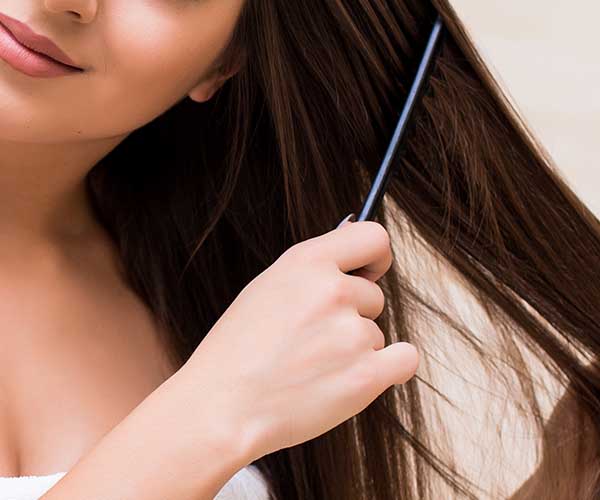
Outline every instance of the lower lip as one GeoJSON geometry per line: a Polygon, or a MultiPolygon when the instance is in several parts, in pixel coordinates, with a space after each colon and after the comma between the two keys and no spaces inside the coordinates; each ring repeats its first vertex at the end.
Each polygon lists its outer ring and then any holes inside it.
{"type": "Polygon", "coordinates": [[[67,66],[52,59],[46,56],[35,52],[20,44],[6,28],[0,22],[0,59],[2,59],[15,69],[33,77],[57,77],[81,72],[82,70],[67,66]]]}

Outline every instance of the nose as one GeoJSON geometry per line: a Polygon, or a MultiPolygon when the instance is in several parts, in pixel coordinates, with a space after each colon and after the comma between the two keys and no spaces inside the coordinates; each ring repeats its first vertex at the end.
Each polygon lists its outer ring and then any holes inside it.
{"type": "Polygon", "coordinates": [[[91,22],[96,16],[98,8],[98,0],[44,0],[45,9],[50,12],[59,14],[64,13],[68,16],[75,18],[78,22],[85,23],[91,22]]]}

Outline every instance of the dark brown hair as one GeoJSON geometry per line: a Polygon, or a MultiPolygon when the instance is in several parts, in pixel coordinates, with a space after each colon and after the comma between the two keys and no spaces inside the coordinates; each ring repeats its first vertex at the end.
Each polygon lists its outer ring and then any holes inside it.
{"type": "Polygon", "coordinates": [[[247,0],[221,63],[224,70],[241,63],[241,68],[209,102],[198,104],[186,98],[132,134],[91,170],[88,185],[99,216],[117,243],[127,279],[152,311],[164,331],[165,344],[177,364],[184,363],[242,288],[294,243],[331,230],[345,214],[359,209],[386,148],[437,12],[443,16],[447,32],[422,99],[416,110],[403,153],[396,158],[393,177],[377,219],[392,233],[396,262],[379,282],[386,295],[386,311],[376,320],[389,342],[411,341],[422,354],[417,376],[404,385],[392,386],[361,413],[314,440],[266,456],[255,462],[269,479],[274,497],[284,500],[394,500],[501,497],[509,493],[508,466],[525,456],[526,442],[513,439],[516,432],[531,432],[534,453],[528,464],[544,466],[520,490],[518,498],[593,499],[599,487],[594,440],[600,417],[600,376],[594,362],[600,347],[600,233],[597,219],[572,192],[499,89],[447,0],[322,0],[314,2],[247,0]],[[488,444],[473,421],[492,431],[497,444],[488,444]],[[549,425],[547,412],[566,388],[566,392],[549,425]],[[483,410],[475,409],[483,396],[489,398],[483,410]],[[567,486],[568,496],[559,496],[559,483],[567,486]],[[463,295],[455,301],[444,290],[463,295]],[[469,304],[469,318],[459,309],[469,304]]]}

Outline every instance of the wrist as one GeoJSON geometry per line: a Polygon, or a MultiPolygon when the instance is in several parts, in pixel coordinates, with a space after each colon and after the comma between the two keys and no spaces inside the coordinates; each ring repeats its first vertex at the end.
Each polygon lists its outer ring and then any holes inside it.
{"type": "Polygon", "coordinates": [[[206,466],[206,457],[211,455],[216,463],[220,463],[220,468],[235,472],[259,458],[259,436],[250,422],[245,422],[243,416],[235,410],[235,402],[219,397],[220,401],[226,400],[228,403],[218,403],[212,400],[210,396],[203,396],[202,386],[196,377],[187,377],[182,367],[158,388],[153,395],[158,405],[173,414],[164,416],[164,421],[171,421],[168,428],[173,429],[173,452],[177,460],[189,470],[195,467],[201,468],[206,466]],[[169,399],[166,404],[160,400],[163,396],[169,399]],[[202,406],[196,402],[201,400],[202,406]]]}
{"type": "Polygon", "coordinates": [[[190,405],[185,393],[190,393],[188,388],[180,386],[177,378],[164,382],[107,434],[55,485],[41,497],[45,500],[79,499],[96,500],[115,498],[126,500],[162,500],[166,499],[191,500],[212,500],[236,472],[252,461],[245,441],[233,438],[234,433],[225,433],[227,422],[209,414],[212,410],[210,405],[190,405]],[[203,408],[207,409],[206,415],[202,416],[203,408]]]}
{"type": "Polygon", "coordinates": [[[200,406],[202,388],[196,385],[189,385],[177,372],[154,391],[130,414],[125,425],[130,429],[124,431],[131,435],[137,433],[145,436],[144,443],[145,457],[140,458],[140,462],[151,461],[154,473],[147,466],[145,476],[150,477],[160,472],[162,476],[152,488],[156,498],[177,498],[183,500],[203,500],[213,499],[224,485],[238,471],[253,461],[250,443],[230,421],[229,417],[215,410],[209,402],[200,406]]]}

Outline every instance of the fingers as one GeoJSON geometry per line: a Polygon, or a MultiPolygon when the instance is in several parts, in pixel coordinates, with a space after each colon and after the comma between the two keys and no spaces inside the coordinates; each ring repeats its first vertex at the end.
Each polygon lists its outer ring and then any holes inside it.
{"type": "Polygon", "coordinates": [[[396,342],[380,350],[373,351],[372,355],[372,362],[376,364],[380,394],[392,385],[405,383],[415,375],[419,362],[419,356],[418,352],[414,346],[406,342],[396,342]]]}
{"type": "Polygon", "coordinates": [[[380,286],[372,281],[360,276],[349,275],[341,273],[342,288],[346,290],[343,294],[348,296],[350,300],[357,310],[359,315],[369,319],[374,320],[383,312],[385,304],[385,296],[380,286]]]}
{"type": "Polygon", "coordinates": [[[321,236],[320,241],[320,251],[324,252],[324,257],[333,259],[341,271],[345,273],[360,269],[359,275],[375,282],[384,275],[391,266],[392,262],[392,255],[389,235],[384,226],[374,221],[361,221],[359,222],[347,222],[340,227],[321,236]]]}
{"type": "Polygon", "coordinates": [[[385,346],[385,337],[382,331],[375,322],[369,319],[365,318],[361,318],[364,323],[364,331],[369,338],[371,347],[375,350],[382,350],[385,346]]]}

